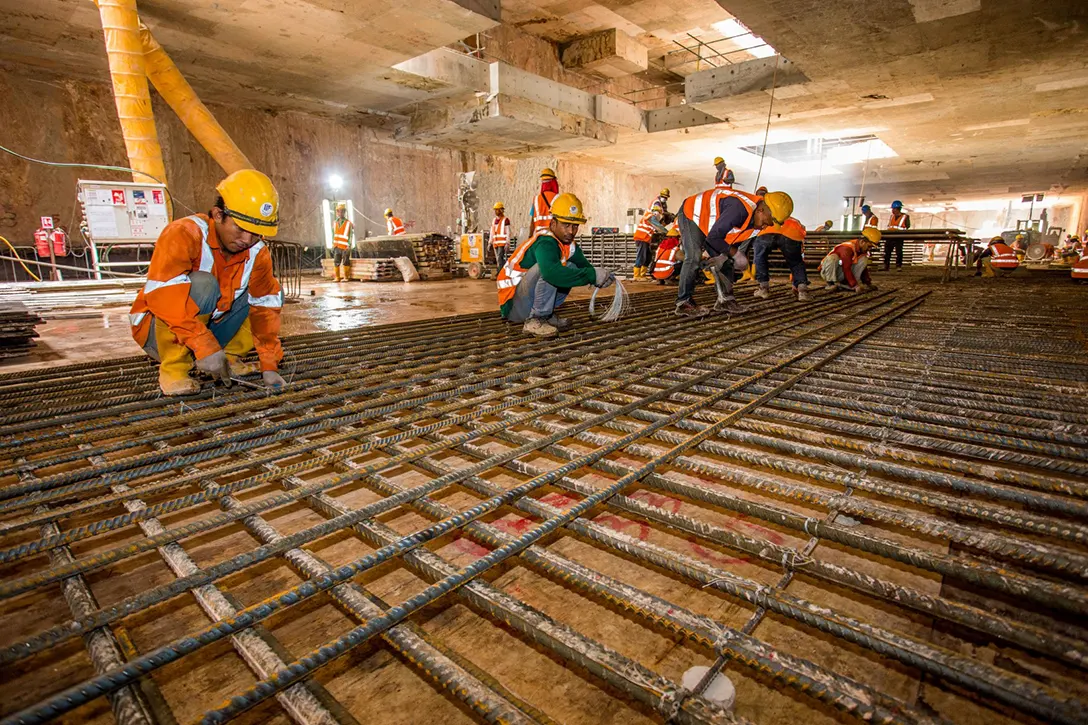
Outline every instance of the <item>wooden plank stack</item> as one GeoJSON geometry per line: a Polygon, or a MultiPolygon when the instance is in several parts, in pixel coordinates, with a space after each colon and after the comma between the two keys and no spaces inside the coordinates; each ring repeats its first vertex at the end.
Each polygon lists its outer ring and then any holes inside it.
{"type": "Polygon", "coordinates": [[[411,241],[415,257],[414,262],[422,280],[447,279],[451,278],[455,259],[453,240],[443,235],[437,234],[413,235],[411,241]]]}
{"type": "Polygon", "coordinates": [[[0,360],[17,357],[26,356],[35,344],[33,340],[39,336],[34,327],[45,322],[35,313],[28,312],[23,304],[16,302],[5,302],[0,307],[0,360]]]}
{"type": "Polygon", "coordinates": [[[387,281],[402,280],[402,276],[392,258],[376,258],[372,259],[352,259],[352,278],[363,281],[387,281]]]}

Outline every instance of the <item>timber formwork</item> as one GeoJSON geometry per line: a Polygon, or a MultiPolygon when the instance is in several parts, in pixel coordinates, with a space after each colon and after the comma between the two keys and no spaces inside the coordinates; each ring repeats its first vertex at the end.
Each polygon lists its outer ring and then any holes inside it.
{"type": "Polygon", "coordinates": [[[910,286],[864,295],[821,294],[804,306],[779,291],[738,318],[676,319],[668,291],[635,295],[633,313],[611,326],[590,321],[583,306],[570,305],[575,330],[548,342],[525,338],[491,314],[295,337],[286,344],[290,387],[278,395],[236,384],[181,401],[160,398],[153,368],[141,357],[0,376],[0,705],[5,722],[203,722],[548,723],[1085,722],[1088,717],[1088,471],[1086,325],[1066,313],[1083,305],[1083,293],[1057,279],[993,285],[910,286]],[[718,670],[737,686],[732,711],[701,694],[718,670]],[[696,664],[712,668],[698,687],[684,689],[681,676],[696,664]]]}

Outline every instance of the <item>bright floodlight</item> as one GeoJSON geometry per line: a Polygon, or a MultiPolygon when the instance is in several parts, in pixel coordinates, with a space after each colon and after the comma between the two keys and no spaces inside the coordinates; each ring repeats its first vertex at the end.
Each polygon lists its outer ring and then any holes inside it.
{"type": "Polygon", "coordinates": [[[329,176],[328,182],[333,191],[338,190],[343,186],[343,180],[341,176],[334,174],[329,176]]]}

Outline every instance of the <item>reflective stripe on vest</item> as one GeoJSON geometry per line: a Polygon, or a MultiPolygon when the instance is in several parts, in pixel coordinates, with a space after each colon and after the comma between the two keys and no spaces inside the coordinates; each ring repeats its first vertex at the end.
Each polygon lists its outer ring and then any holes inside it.
{"type": "MultiPolygon", "coordinates": [[[[500,307],[512,298],[515,294],[517,285],[528,270],[522,267],[520,263],[531,246],[539,239],[544,236],[552,237],[550,233],[541,231],[536,233],[528,239],[518,244],[514,251],[497,275],[496,280],[500,307]]],[[[577,242],[573,241],[570,245],[564,245],[556,240],[560,251],[561,264],[565,266],[577,249],[577,242]]]]}
{"type": "Polygon", "coordinates": [[[403,224],[399,218],[391,217],[387,219],[387,231],[388,235],[400,235],[405,233],[403,224]]]}
{"type": "MultiPolygon", "coordinates": [[[[758,202],[759,198],[743,192],[723,187],[715,187],[685,200],[682,208],[689,219],[697,225],[704,234],[709,234],[718,218],[719,208],[722,199],[729,197],[738,198],[747,210],[748,214],[743,226],[747,226],[751,219],[758,202]]],[[[748,238],[757,230],[744,230],[739,232],[730,231],[726,238],[728,243],[733,244],[748,238]]]]}
{"type": "Polygon", "coordinates": [[[672,272],[677,262],[676,258],[680,248],[679,244],[669,249],[660,252],[655,260],[653,272],[652,273],[655,278],[662,279],[667,278],[672,272]]]}
{"type": "MultiPolygon", "coordinates": [[[[248,250],[249,255],[244,264],[242,275],[238,289],[235,291],[232,303],[244,294],[248,294],[248,288],[252,270],[258,253],[266,246],[263,239],[248,250]]],[[[212,313],[212,319],[215,320],[219,319],[229,312],[229,308],[225,312],[217,309],[212,313]]],[[[260,305],[263,306],[272,306],[270,305],[260,305]]]]}
{"type": "MultiPolygon", "coordinates": [[[[212,273],[214,266],[214,256],[210,247],[207,242],[209,231],[208,223],[198,216],[194,215],[186,218],[196,223],[202,234],[201,258],[199,264],[199,271],[212,273]]],[[[158,289],[179,284],[190,284],[191,280],[188,274],[182,274],[165,281],[146,280],[143,290],[145,296],[151,292],[158,289]]]]}
{"type": "Polygon", "coordinates": [[[905,214],[902,214],[897,217],[893,216],[890,217],[887,229],[890,230],[905,230],[909,227],[906,226],[909,216],[905,214]]]}
{"type": "Polygon", "coordinates": [[[641,218],[636,228],[634,235],[634,240],[642,242],[650,242],[656,230],[650,222],[654,212],[652,210],[645,213],[641,218]]]}
{"type": "Polygon", "coordinates": [[[864,224],[864,228],[870,228],[879,229],[879,218],[875,215],[870,215],[864,224]]]}
{"type": "Polygon", "coordinates": [[[1001,269],[1016,269],[1019,265],[1019,260],[1014,251],[1006,245],[997,243],[991,246],[992,255],[990,261],[991,266],[1001,269]]]}
{"type": "Polygon", "coordinates": [[[500,218],[496,218],[492,221],[492,225],[490,239],[491,246],[504,246],[508,244],[509,238],[510,219],[504,216],[500,218]]]}
{"type": "Polygon", "coordinates": [[[555,192],[542,192],[537,195],[533,205],[532,234],[546,230],[550,223],[551,215],[551,207],[556,194],[555,192]]]}
{"type": "Polygon", "coordinates": [[[336,248],[345,249],[349,248],[351,236],[351,222],[346,219],[342,220],[338,220],[334,229],[333,243],[336,248]]]}

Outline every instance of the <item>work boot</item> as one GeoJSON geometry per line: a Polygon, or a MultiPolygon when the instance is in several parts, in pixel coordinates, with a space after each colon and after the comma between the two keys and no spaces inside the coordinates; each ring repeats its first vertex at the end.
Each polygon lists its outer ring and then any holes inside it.
{"type": "Polygon", "coordinates": [[[559,330],[546,320],[539,318],[528,318],[523,325],[523,332],[538,337],[551,337],[557,335],[559,330]]]}
{"type": "Polygon", "coordinates": [[[718,300],[713,307],[713,311],[717,313],[740,314],[746,312],[746,308],[740,305],[734,298],[731,297],[723,300],[718,300]]]}
{"type": "Polygon", "coordinates": [[[343,279],[345,282],[349,281],[353,281],[351,275],[351,265],[343,265],[342,270],[343,279]]]}
{"type": "Polygon", "coordinates": [[[692,318],[701,318],[709,314],[709,310],[705,307],[700,305],[696,305],[692,302],[686,301],[676,306],[674,314],[678,316],[692,318]]]}
{"type": "Polygon", "coordinates": [[[235,335],[224,348],[232,378],[256,373],[260,371],[259,362],[245,362],[241,359],[255,348],[249,318],[247,317],[235,335]]]}
{"type": "Polygon", "coordinates": [[[749,281],[755,281],[755,274],[753,265],[749,265],[744,271],[738,281],[740,282],[749,281]]]}
{"type": "Polygon", "coordinates": [[[338,265],[334,265],[333,269],[334,277],[334,282],[341,282],[341,267],[338,265]]]}
{"type": "Polygon", "coordinates": [[[769,299],[770,295],[769,287],[769,283],[760,283],[758,288],[753,294],[754,297],[760,299],[769,299]]]}
{"type": "Polygon", "coordinates": [[[811,298],[808,292],[809,288],[808,284],[800,284],[795,289],[797,297],[797,301],[809,301],[811,298]]]}
{"type": "Polygon", "coordinates": [[[572,324],[568,319],[562,318],[555,314],[553,314],[546,322],[556,328],[559,332],[563,332],[567,331],[571,328],[572,324]]]}
{"type": "Polygon", "coordinates": [[[155,336],[160,363],[159,374],[159,384],[163,395],[172,397],[195,394],[201,390],[200,383],[188,375],[195,363],[191,352],[188,348],[177,341],[175,335],[165,323],[156,318],[152,332],[155,336]]]}
{"type": "Polygon", "coordinates": [[[703,270],[705,278],[704,285],[711,285],[715,284],[713,273],[709,270],[703,270]]]}

